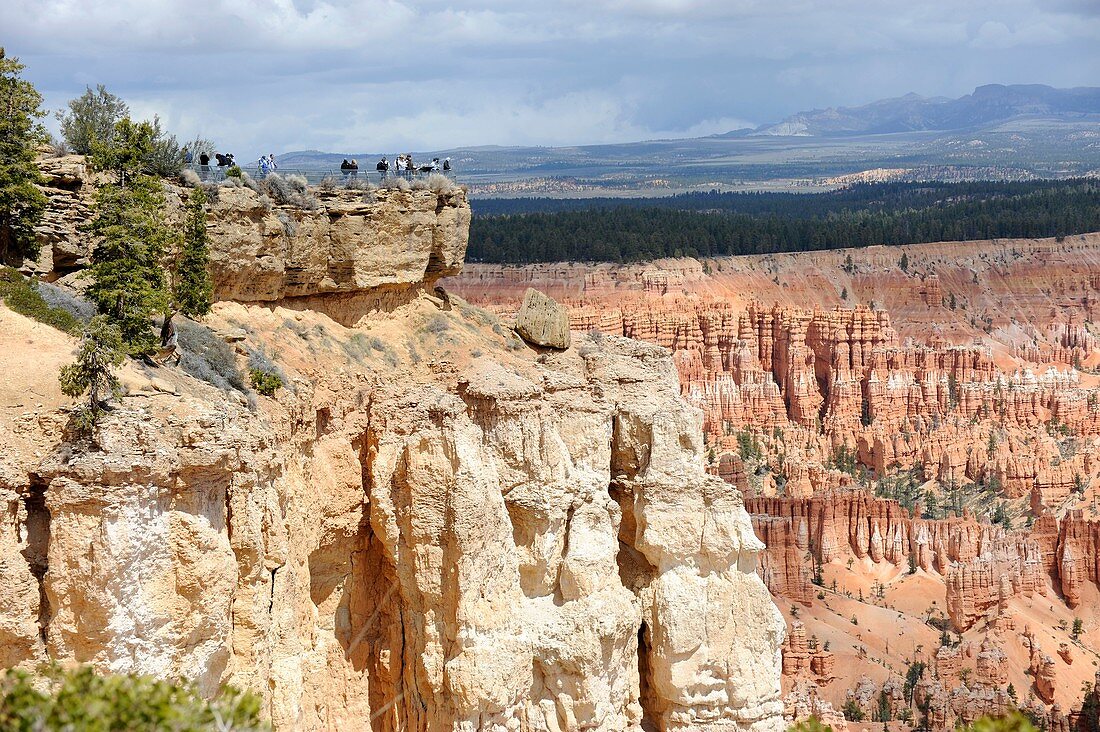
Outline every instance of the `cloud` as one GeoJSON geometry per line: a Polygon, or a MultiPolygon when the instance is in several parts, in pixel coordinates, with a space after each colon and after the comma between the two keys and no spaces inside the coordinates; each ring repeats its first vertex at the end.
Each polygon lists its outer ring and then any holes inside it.
{"type": "Polygon", "coordinates": [[[984,83],[1042,82],[1059,86],[1088,85],[1100,77],[1100,17],[1095,0],[831,0],[548,0],[522,4],[509,0],[112,0],[10,0],[0,5],[0,22],[9,51],[22,57],[32,78],[54,108],[80,93],[86,84],[103,83],[129,101],[136,114],[158,113],[183,138],[200,132],[241,155],[304,148],[344,151],[421,150],[480,144],[565,144],[704,134],[778,119],[805,108],[861,103],[906,92],[958,96],[984,83]]]}

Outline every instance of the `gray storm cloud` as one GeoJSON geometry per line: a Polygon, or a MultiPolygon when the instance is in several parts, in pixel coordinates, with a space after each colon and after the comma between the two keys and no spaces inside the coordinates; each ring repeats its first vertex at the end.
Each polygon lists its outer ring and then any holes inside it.
{"type": "Polygon", "coordinates": [[[446,2],[259,0],[117,0],[111,3],[82,0],[17,0],[0,5],[1,42],[28,65],[28,74],[55,109],[89,84],[102,83],[128,100],[137,115],[159,114],[182,138],[201,133],[242,154],[306,148],[339,151],[426,149],[485,144],[580,144],[708,134],[778,119],[801,109],[863,102],[907,92],[958,97],[979,84],[1029,82],[1071,86],[1100,84],[1100,3],[1096,0],[858,0],[583,0],[446,2]]]}

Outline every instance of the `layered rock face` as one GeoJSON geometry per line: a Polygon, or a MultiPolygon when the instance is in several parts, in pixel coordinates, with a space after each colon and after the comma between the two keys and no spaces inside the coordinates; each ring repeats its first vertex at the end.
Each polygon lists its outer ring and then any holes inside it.
{"type": "MultiPolygon", "coordinates": [[[[337,293],[347,296],[374,297],[417,288],[440,277],[460,272],[468,239],[470,210],[462,189],[446,191],[381,189],[368,192],[341,190],[314,192],[318,207],[279,206],[247,187],[221,187],[208,213],[208,225],[212,241],[211,262],[217,299],[245,302],[267,302],[337,293]]],[[[314,299],[311,304],[322,308],[326,302],[314,299]]]]}
{"type": "MultiPolygon", "coordinates": [[[[324,310],[332,317],[350,326],[367,308],[392,307],[441,277],[457,275],[461,271],[469,236],[470,208],[463,189],[455,187],[443,191],[382,189],[368,191],[311,189],[294,204],[279,204],[257,187],[222,185],[209,188],[207,214],[211,244],[210,259],[216,299],[229,301],[279,303],[289,306],[324,310]]],[[[37,235],[43,250],[38,262],[28,263],[26,268],[52,280],[87,265],[92,243],[78,228],[88,218],[97,180],[80,156],[40,159],[50,203],[37,235]]],[[[166,185],[167,219],[181,221],[187,189],[166,185]]]]}
{"type": "MultiPolygon", "coordinates": [[[[22,347],[0,348],[0,369],[18,382],[0,390],[0,491],[9,517],[1,526],[0,662],[29,668],[44,660],[86,662],[108,670],[190,678],[208,695],[226,681],[262,693],[266,712],[278,729],[629,730],[777,730],[783,727],[779,651],[786,627],[756,570],[760,544],[737,488],[706,472],[701,414],[681,399],[673,358],[662,348],[617,337],[578,338],[567,351],[538,354],[511,333],[509,324],[454,297],[448,310],[423,288],[461,252],[463,239],[437,233],[469,214],[463,201],[433,195],[431,205],[388,199],[343,240],[381,249],[348,255],[352,272],[336,294],[307,262],[291,282],[288,268],[247,292],[263,296],[294,293],[296,299],[218,303],[206,324],[235,343],[240,358],[264,348],[286,374],[286,388],[256,406],[174,369],[126,365],[126,393],[90,438],[66,432],[54,368],[32,370],[27,364],[65,362],[74,342],[0,307],[0,330],[22,347]],[[377,219],[403,221],[424,239],[417,261],[371,281],[358,269],[370,258],[400,261],[404,239],[379,235],[377,219]],[[403,277],[411,283],[401,298],[378,297],[403,277]],[[373,307],[348,306],[348,296],[374,297],[373,307]],[[21,393],[47,394],[41,402],[22,400],[21,393]]],[[[211,210],[214,249],[232,275],[216,274],[223,299],[263,279],[243,253],[261,222],[225,223],[225,196],[211,210]]],[[[335,242],[332,231],[306,243],[335,242]]]]}

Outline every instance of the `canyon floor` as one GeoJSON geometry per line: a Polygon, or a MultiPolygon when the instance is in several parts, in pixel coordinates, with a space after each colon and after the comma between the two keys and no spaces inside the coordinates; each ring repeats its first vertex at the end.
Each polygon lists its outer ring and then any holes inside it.
{"type": "Polygon", "coordinates": [[[1018,704],[1056,730],[1072,723],[1086,686],[1096,679],[1100,644],[1097,580],[1100,557],[1097,343],[1095,321],[1100,270],[1100,234],[1055,239],[961,242],[623,265],[567,263],[523,266],[472,264],[443,284],[471,302],[503,315],[514,313],[527,287],[538,289],[568,306],[573,330],[620,334],[661,345],[673,351],[685,398],[703,410],[709,471],[742,489],[759,538],[769,544],[759,570],[788,622],[783,681],[789,708],[832,717],[846,704],[863,709],[863,726],[880,725],[882,698],[893,709],[890,724],[911,700],[939,727],[1018,704]],[[918,661],[927,665],[910,696],[903,680],[918,661]]]}

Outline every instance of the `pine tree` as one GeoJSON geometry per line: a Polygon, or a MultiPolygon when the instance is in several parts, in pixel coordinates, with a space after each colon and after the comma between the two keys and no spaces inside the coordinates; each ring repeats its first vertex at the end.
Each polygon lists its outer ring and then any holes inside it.
{"type": "Polygon", "coordinates": [[[129,179],[135,176],[149,173],[149,161],[154,155],[157,130],[150,122],[135,123],[130,118],[126,117],[117,122],[110,138],[104,141],[96,139],[92,144],[91,159],[92,165],[99,170],[118,173],[118,185],[127,185],[129,179]]]}
{"type": "Polygon", "coordinates": [[[207,231],[205,206],[207,201],[206,193],[200,186],[192,190],[188,204],[187,217],[184,226],[182,247],[176,261],[173,286],[173,297],[176,309],[191,317],[201,317],[210,312],[213,287],[208,270],[209,248],[209,236],[207,231]]]}
{"type": "Polygon", "coordinates": [[[151,328],[153,315],[166,311],[168,304],[168,290],[163,261],[166,252],[171,251],[178,237],[163,221],[164,196],[160,180],[144,174],[143,160],[152,139],[152,127],[147,123],[136,124],[125,118],[117,124],[112,146],[99,145],[93,159],[96,168],[113,170],[119,174],[119,182],[103,185],[96,194],[93,220],[85,227],[98,238],[92,254],[91,282],[86,293],[100,311],[119,327],[127,351],[134,355],[147,354],[157,347],[157,340],[151,328]]]}
{"type": "Polygon", "coordinates": [[[117,393],[119,383],[114,371],[122,362],[125,356],[120,330],[106,317],[101,315],[93,318],[85,328],[75,362],[61,368],[59,376],[62,392],[73,398],[78,398],[88,392],[89,403],[76,413],[77,424],[83,428],[89,428],[96,423],[104,410],[103,403],[109,397],[117,393]]]}
{"type": "Polygon", "coordinates": [[[25,257],[37,257],[38,246],[34,228],[41,219],[46,206],[46,197],[35,185],[44,182],[35,162],[36,146],[46,139],[45,132],[36,119],[43,116],[41,96],[31,83],[19,78],[24,68],[17,58],[9,58],[0,46],[0,261],[19,262],[25,257]]]}

